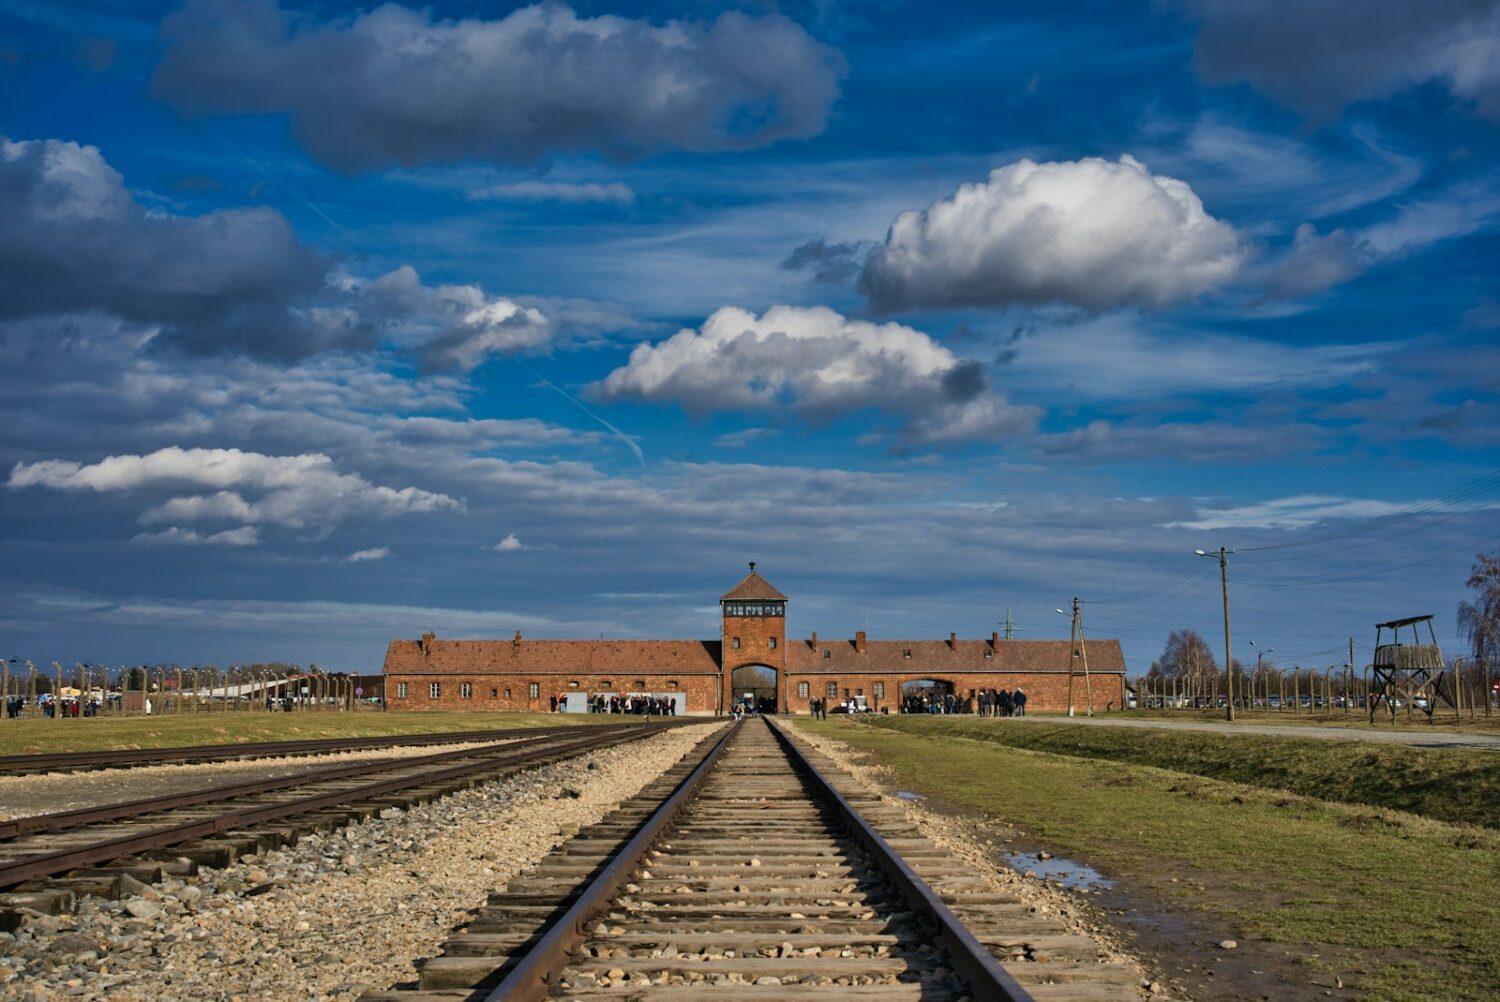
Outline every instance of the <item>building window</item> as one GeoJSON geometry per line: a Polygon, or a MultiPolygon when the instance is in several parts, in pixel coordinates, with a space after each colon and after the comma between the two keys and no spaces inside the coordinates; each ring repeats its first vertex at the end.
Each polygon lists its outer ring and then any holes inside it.
{"type": "Polygon", "coordinates": [[[668,689],[672,689],[674,690],[678,688],[679,684],[677,680],[670,680],[666,683],[668,689]]]}
{"type": "Polygon", "coordinates": [[[798,697],[805,700],[809,698],[810,694],[810,687],[809,682],[798,682],[798,697]]]}
{"type": "Polygon", "coordinates": [[[912,657],[912,653],[910,649],[904,649],[903,654],[903,658],[909,659],[912,657]]]}
{"type": "Polygon", "coordinates": [[[782,617],[785,613],[785,602],[725,602],[723,608],[725,617],[782,617]]]}
{"type": "Polygon", "coordinates": [[[863,688],[861,687],[855,690],[856,695],[860,696],[864,696],[863,688]]]}
{"type": "Polygon", "coordinates": [[[838,686],[836,682],[830,682],[826,684],[826,696],[831,699],[837,699],[838,695],[838,686]]]}
{"type": "Polygon", "coordinates": [[[601,688],[607,691],[613,689],[613,685],[611,681],[606,680],[601,683],[601,688]]]}
{"type": "Polygon", "coordinates": [[[539,683],[534,682],[529,684],[529,696],[533,699],[539,698],[539,683]]]}
{"type": "Polygon", "coordinates": [[[988,648],[984,652],[984,657],[989,658],[993,658],[993,650],[988,648]]]}
{"type": "Polygon", "coordinates": [[[504,698],[509,701],[512,697],[512,691],[509,687],[504,690],[504,698]]]}
{"type": "Polygon", "coordinates": [[[497,698],[498,694],[498,689],[493,687],[492,686],[491,693],[491,699],[497,698]]]}
{"type": "Polygon", "coordinates": [[[432,682],[429,686],[429,695],[431,699],[440,699],[441,689],[440,683],[432,682]]]}
{"type": "Polygon", "coordinates": [[[568,688],[571,690],[575,690],[579,689],[579,681],[573,680],[568,682],[568,688]]]}
{"type": "Polygon", "coordinates": [[[776,649],[777,645],[777,638],[773,636],[768,638],[768,645],[770,649],[776,649]]]}
{"type": "Polygon", "coordinates": [[[873,684],[874,696],[878,699],[884,698],[885,692],[884,682],[878,681],[873,684]]]}
{"type": "Polygon", "coordinates": [[[646,684],[644,680],[638,679],[633,682],[634,687],[638,690],[643,690],[646,688],[646,684]]]}
{"type": "Polygon", "coordinates": [[[740,638],[734,637],[731,641],[731,647],[736,650],[740,649],[741,645],[740,638]]]}
{"type": "Polygon", "coordinates": [[[461,684],[460,691],[461,698],[466,699],[472,698],[472,684],[466,682],[461,684]]]}
{"type": "Polygon", "coordinates": [[[823,657],[826,659],[831,659],[831,650],[827,649],[823,649],[823,657]]]}
{"type": "Polygon", "coordinates": [[[408,697],[408,683],[402,682],[397,684],[397,698],[404,699],[408,697]]]}

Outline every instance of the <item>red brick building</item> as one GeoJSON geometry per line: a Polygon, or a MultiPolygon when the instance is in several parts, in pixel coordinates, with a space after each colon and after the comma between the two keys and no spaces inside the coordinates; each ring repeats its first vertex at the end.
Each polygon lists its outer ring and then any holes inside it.
{"type": "MultiPolygon", "coordinates": [[[[589,697],[648,693],[673,699],[680,713],[707,714],[726,712],[734,701],[752,698],[785,712],[807,713],[812,698],[825,698],[831,706],[850,700],[896,713],[905,691],[917,688],[967,697],[982,689],[1024,689],[1030,711],[1066,710],[1071,673],[1076,708],[1086,707],[1082,662],[1066,640],[1002,640],[996,632],[980,640],[869,640],[863,630],[851,638],[789,638],[786,630],[788,598],[757,573],[752,562],[749,575],[721,598],[721,634],[719,640],[531,640],[517,632],[511,640],[443,640],[430,633],[418,639],[391,641],[384,667],[386,705],[393,710],[585,710],[589,697]]],[[[1123,706],[1125,665],[1118,640],[1093,638],[1085,644],[1094,708],[1117,709],[1123,706]]]]}

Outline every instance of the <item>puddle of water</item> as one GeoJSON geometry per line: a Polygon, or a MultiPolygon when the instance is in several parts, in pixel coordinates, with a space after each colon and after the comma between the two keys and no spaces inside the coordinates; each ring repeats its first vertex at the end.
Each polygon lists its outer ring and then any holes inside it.
{"type": "Polygon", "coordinates": [[[1070,889],[1104,889],[1114,887],[1114,882],[1105,878],[1097,871],[1076,861],[1055,857],[1044,860],[1032,853],[1011,852],[1003,854],[1004,861],[1020,873],[1030,873],[1039,878],[1051,881],[1070,889]]]}
{"type": "Polygon", "coordinates": [[[910,791],[901,790],[896,792],[895,796],[901,799],[916,801],[924,800],[926,799],[923,795],[910,791]]]}

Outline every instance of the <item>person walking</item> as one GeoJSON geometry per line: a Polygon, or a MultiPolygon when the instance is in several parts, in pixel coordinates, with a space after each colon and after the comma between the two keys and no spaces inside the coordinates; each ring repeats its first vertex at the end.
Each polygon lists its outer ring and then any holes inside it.
{"type": "Polygon", "coordinates": [[[1016,716],[1025,716],[1025,709],[1027,698],[1026,694],[1019,687],[1014,691],[1013,700],[1016,716]]]}

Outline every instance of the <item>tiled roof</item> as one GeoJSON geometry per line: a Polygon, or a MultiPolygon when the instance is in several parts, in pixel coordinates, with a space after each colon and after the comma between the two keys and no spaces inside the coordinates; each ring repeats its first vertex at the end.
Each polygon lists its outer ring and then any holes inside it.
{"type": "Polygon", "coordinates": [[[386,674],[534,673],[538,674],[665,673],[719,672],[721,642],[681,640],[430,640],[426,642],[430,653],[424,654],[420,640],[398,640],[390,642],[384,669],[386,674]]]}
{"type": "MultiPolygon", "coordinates": [[[[1069,640],[1015,640],[992,642],[985,640],[891,640],[867,641],[865,654],[858,651],[853,640],[787,640],[787,669],[796,672],[906,672],[1047,671],[1066,672],[1072,657],[1069,640]],[[986,650],[994,653],[986,658],[986,650]]],[[[1087,640],[1088,666],[1091,672],[1124,672],[1125,666],[1119,641],[1111,639],[1087,640]]]]}
{"type": "Polygon", "coordinates": [[[752,566],[751,572],[733,588],[721,597],[721,601],[744,600],[775,600],[786,601],[787,597],[768,582],[755,571],[752,566]]]}

